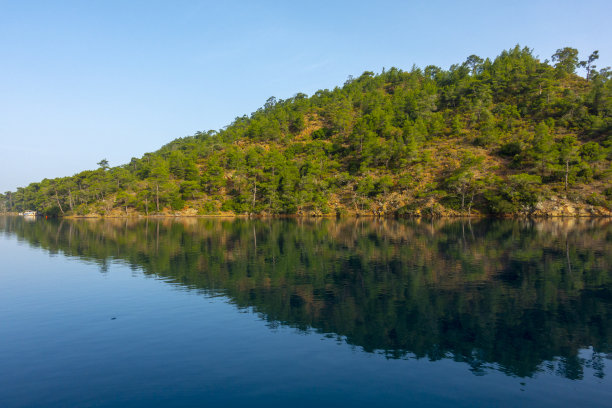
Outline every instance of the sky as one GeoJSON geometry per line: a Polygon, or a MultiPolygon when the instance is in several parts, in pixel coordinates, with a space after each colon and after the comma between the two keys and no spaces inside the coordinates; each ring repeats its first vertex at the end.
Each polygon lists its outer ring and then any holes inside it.
{"type": "Polygon", "coordinates": [[[311,95],[318,90],[342,85],[350,75],[359,76],[364,70],[379,72],[384,68],[436,65],[445,69],[472,54],[492,58],[517,44],[531,48],[542,60],[549,59],[556,49],[570,46],[578,49],[583,60],[594,50],[599,50],[598,68],[612,65],[612,2],[606,1],[444,1],[275,1],[116,1],[108,0],[56,1],[0,0],[0,193],[47,178],[69,176],[84,170],[97,168],[96,163],[105,158],[113,167],[155,150],[174,139],[229,125],[235,118],[256,111],[271,95],[283,100],[300,92],[311,95]]]}

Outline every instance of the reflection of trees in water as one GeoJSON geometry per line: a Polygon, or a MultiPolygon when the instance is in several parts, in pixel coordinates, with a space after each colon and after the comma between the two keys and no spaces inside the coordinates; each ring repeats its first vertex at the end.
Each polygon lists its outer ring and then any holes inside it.
{"type": "Polygon", "coordinates": [[[451,358],[469,363],[476,374],[491,366],[513,375],[527,376],[542,368],[569,378],[581,378],[585,367],[592,367],[597,375],[603,375],[602,353],[612,352],[612,223],[606,220],[572,219],[539,222],[512,220],[475,221],[459,220],[424,221],[287,219],[277,220],[170,219],[38,222],[25,224],[20,218],[2,218],[1,229],[44,249],[97,262],[103,267],[112,259],[122,260],[135,267],[186,286],[229,296],[240,307],[253,307],[274,325],[278,322],[304,330],[312,328],[325,333],[334,333],[369,352],[378,351],[393,359],[412,355],[432,359],[451,358]],[[592,356],[578,355],[578,349],[593,346],[592,356]]]}

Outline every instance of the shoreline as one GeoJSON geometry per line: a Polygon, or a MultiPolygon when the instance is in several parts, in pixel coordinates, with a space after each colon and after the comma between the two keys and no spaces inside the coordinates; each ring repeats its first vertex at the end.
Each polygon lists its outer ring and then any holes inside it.
{"type": "MultiPolygon", "coordinates": [[[[64,216],[50,217],[43,215],[38,215],[34,218],[43,218],[84,220],[118,219],[166,219],[177,218],[184,219],[205,218],[228,219],[343,219],[358,218],[381,219],[535,219],[539,220],[550,219],[611,219],[612,215],[604,214],[501,214],[497,215],[485,214],[462,215],[456,214],[416,215],[412,214],[408,215],[345,214],[341,215],[330,214],[320,215],[305,214],[301,215],[295,214],[276,215],[260,214],[200,214],[196,215],[178,214],[158,214],[144,215],[140,214],[120,215],[97,215],[68,215],[64,216]]],[[[0,213],[0,216],[22,216],[17,213],[0,213]]]]}

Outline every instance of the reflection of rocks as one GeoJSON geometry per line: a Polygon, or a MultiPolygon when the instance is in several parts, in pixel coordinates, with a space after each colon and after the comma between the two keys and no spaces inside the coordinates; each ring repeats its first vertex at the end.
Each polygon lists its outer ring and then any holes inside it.
{"type": "Polygon", "coordinates": [[[110,260],[119,259],[148,274],[207,293],[223,293],[240,307],[252,307],[273,325],[282,324],[338,335],[366,351],[382,351],[391,358],[400,358],[408,354],[435,359],[451,357],[469,363],[474,369],[494,363],[503,371],[522,376],[532,375],[542,363],[560,357],[573,368],[558,371],[569,378],[578,377],[585,363],[578,358],[578,350],[591,345],[597,352],[610,353],[612,338],[612,219],[565,217],[542,222],[527,218],[510,220],[434,219],[421,218],[408,220],[349,218],[339,220],[303,218],[288,219],[178,218],[40,221],[28,224],[18,217],[0,218],[0,229],[46,249],[108,265],[110,260]]]}

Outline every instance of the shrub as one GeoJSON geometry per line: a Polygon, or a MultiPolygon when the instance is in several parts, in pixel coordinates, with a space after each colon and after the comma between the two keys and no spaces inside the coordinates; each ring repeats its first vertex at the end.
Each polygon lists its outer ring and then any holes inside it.
{"type": "Polygon", "coordinates": [[[606,199],[605,197],[597,193],[593,193],[586,198],[586,202],[591,205],[596,206],[608,208],[610,208],[610,204],[606,199]]]}
{"type": "Polygon", "coordinates": [[[499,154],[502,156],[511,157],[518,155],[522,152],[522,147],[521,143],[517,141],[512,141],[514,142],[509,142],[502,145],[499,150],[499,154]]]}

